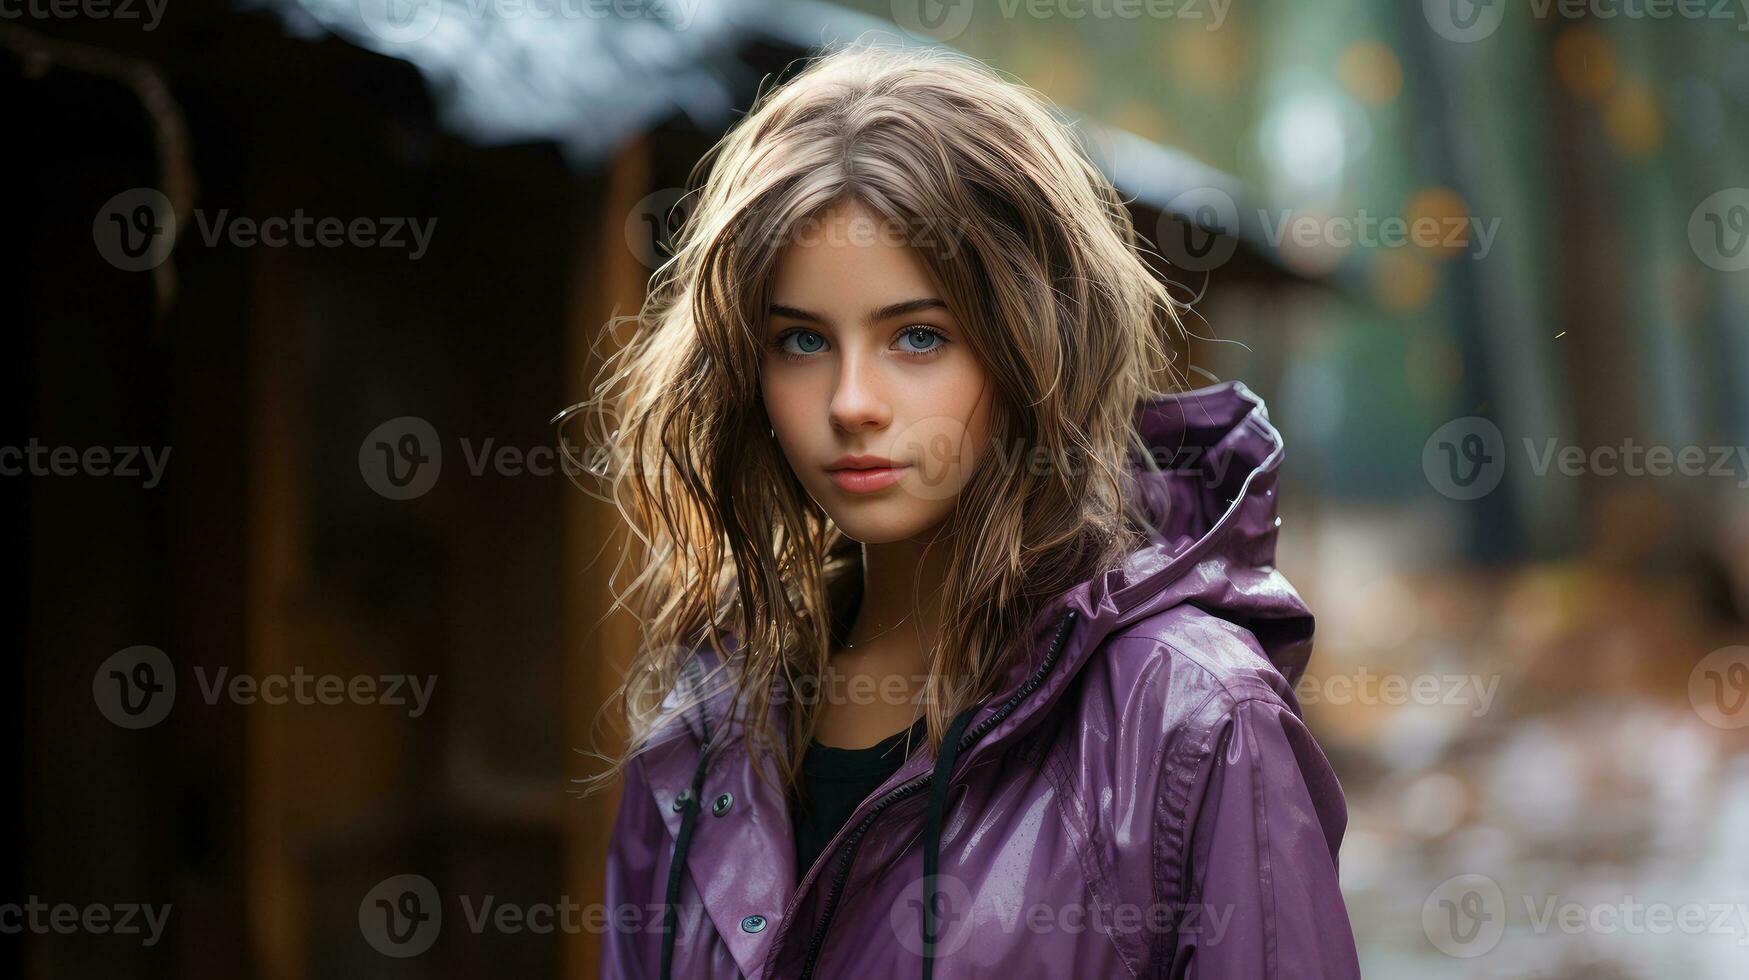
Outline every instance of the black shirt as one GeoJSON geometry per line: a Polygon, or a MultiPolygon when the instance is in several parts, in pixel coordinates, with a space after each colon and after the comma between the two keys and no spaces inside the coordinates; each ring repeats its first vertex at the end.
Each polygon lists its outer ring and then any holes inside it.
{"type": "Polygon", "coordinates": [[[806,875],[812,864],[858,806],[897,770],[906,759],[906,744],[908,737],[913,748],[924,738],[926,719],[920,717],[914,725],[865,748],[842,748],[811,741],[804,755],[801,776],[809,805],[805,807],[792,800],[792,815],[795,829],[797,884],[806,875]]]}

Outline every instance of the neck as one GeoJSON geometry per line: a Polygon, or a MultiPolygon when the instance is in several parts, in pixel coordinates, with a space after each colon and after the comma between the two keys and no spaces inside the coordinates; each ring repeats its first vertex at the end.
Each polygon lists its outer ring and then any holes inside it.
{"type": "Polygon", "coordinates": [[[847,639],[852,649],[887,650],[910,650],[920,657],[939,633],[940,591],[947,575],[947,550],[943,541],[937,540],[931,548],[926,537],[862,546],[863,594],[847,639]]]}

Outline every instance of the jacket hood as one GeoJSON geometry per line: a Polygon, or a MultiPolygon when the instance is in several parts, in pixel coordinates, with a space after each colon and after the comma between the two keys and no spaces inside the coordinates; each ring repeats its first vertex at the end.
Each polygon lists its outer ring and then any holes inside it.
{"type": "Polygon", "coordinates": [[[1131,553],[1120,567],[1070,590],[1066,603],[1080,606],[1089,619],[1117,630],[1187,603],[1250,630],[1289,685],[1297,683],[1309,659],[1314,618],[1302,600],[1274,565],[1279,520],[1276,493],[1284,446],[1261,398],[1237,380],[1178,394],[1158,396],[1137,408],[1137,427],[1157,470],[1133,454],[1129,470],[1139,505],[1159,533],[1131,553]]]}
{"type": "Polygon", "coordinates": [[[1042,608],[1034,622],[1034,635],[989,703],[999,704],[1045,668],[1056,629],[1073,612],[1071,640],[1041,680],[1041,685],[986,741],[992,745],[1029,727],[1027,721],[1045,714],[1104,639],[1182,606],[1191,606],[1250,630],[1290,689],[1304,673],[1311,651],[1315,617],[1274,563],[1279,521],[1276,492],[1284,445],[1260,397],[1236,380],[1189,391],[1156,396],[1137,406],[1137,429],[1149,457],[1132,451],[1129,470],[1139,508],[1156,531],[1119,566],[1068,589],[1042,608]]]}

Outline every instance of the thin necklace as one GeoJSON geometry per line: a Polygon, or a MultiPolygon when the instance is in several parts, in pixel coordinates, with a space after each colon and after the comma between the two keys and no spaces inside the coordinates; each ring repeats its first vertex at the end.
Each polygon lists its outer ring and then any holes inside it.
{"type": "MultiPolygon", "coordinates": [[[[872,640],[891,632],[899,626],[904,624],[913,614],[909,613],[890,627],[872,637],[865,639],[865,644],[872,640]]],[[[858,645],[848,642],[848,636],[843,648],[848,649],[854,649],[858,645]]]]}

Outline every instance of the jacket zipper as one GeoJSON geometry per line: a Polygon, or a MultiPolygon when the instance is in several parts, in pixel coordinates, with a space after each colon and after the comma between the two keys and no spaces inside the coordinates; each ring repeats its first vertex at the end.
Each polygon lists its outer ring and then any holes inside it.
{"type": "MultiPolygon", "coordinates": [[[[820,922],[810,940],[808,951],[799,980],[810,980],[861,840],[877,817],[890,805],[916,794],[933,782],[933,772],[927,772],[896,788],[876,802],[841,847],[842,859],[828,890],[820,922]]],[[[1010,715],[1037,687],[1054,667],[1077,611],[1071,608],[1065,615],[1043,662],[1012,696],[991,715],[963,735],[958,745],[962,753],[1010,715]]]]}

